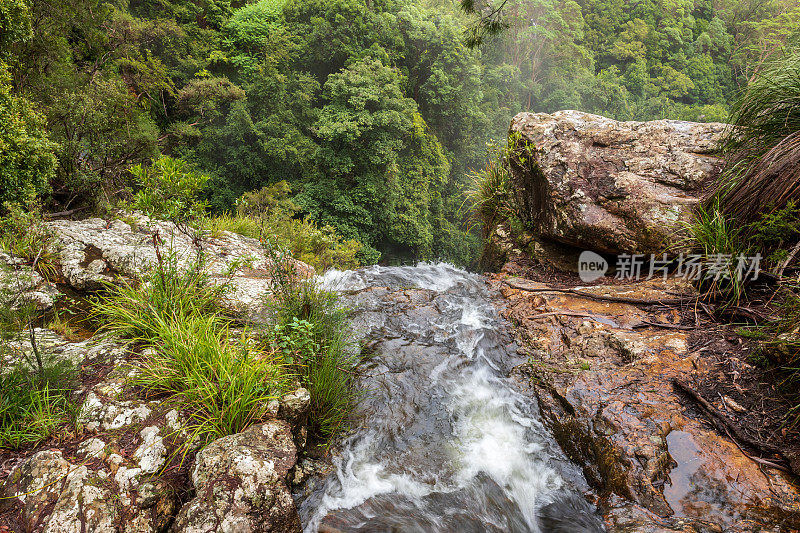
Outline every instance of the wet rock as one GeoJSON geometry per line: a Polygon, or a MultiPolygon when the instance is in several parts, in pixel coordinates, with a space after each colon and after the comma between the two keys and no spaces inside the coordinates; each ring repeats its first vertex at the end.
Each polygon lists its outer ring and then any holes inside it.
{"type": "MultiPolygon", "coordinates": [[[[207,261],[206,268],[213,281],[221,283],[230,281],[230,289],[224,297],[223,305],[229,310],[251,320],[265,319],[263,300],[270,287],[270,261],[258,240],[225,231],[217,238],[195,239],[193,233],[168,222],[153,220],[141,215],[131,215],[129,222],[95,218],[78,221],[59,220],[47,223],[57,240],[61,265],[65,278],[72,287],[79,290],[98,290],[105,283],[114,282],[119,278],[127,280],[138,279],[158,262],[153,235],[160,239],[163,254],[173,251],[182,269],[196,260],[198,252],[202,248],[207,261]]],[[[294,264],[299,276],[313,275],[313,268],[296,260],[294,264]]]]}
{"type": "Polygon", "coordinates": [[[300,387],[294,391],[283,396],[280,401],[279,416],[284,419],[294,424],[303,421],[308,413],[310,408],[311,396],[307,389],[300,387]]]}
{"type": "Polygon", "coordinates": [[[536,236],[583,248],[614,253],[661,253],[665,246],[680,248],[684,229],[682,225],[697,202],[704,184],[718,174],[721,162],[712,154],[725,125],[712,123],[703,124],[666,120],[647,122],[619,122],[603,117],[575,111],[561,111],[553,114],[520,113],[512,121],[511,132],[522,134],[517,146],[518,157],[512,160],[512,181],[525,221],[536,236]],[[524,150],[523,143],[530,143],[530,154],[524,150]]]}
{"type": "Polygon", "coordinates": [[[198,453],[192,477],[197,496],[181,508],[172,528],[174,533],[241,532],[271,531],[278,532],[300,532],[299,518],[285,481],[296,460],[296,452],[289,425],[282,421],[270,421],[253,427],[241,433],[224,437],[211,443],[198,453]]]}
{"type": "Polygon", "coordinates": [[[672,385],[673,377],[689,382],[710,370],[689,351],[685,332],[666,328],[640,327],[650,312],[649,321],[668,324],[675,320],[674,311],[654,311],[627,303],[599,300],[590,295],[619,295],[647,300],[685,291],[676,284],[651,282],[629,285],[600,285],[578,289],[588,296],[546,290],[546,285],[506,278],[499,287],[508,304],[506,315],[516,326],[517,341],[529,356],[528,370],[545,424],[551,429],[565,453],[582,468],[587,479],[600,493],[608,530],[624,532],[689,531],[766,531],[779,521],[800,528],[800,493],[782,472],[761,468],[728,439],[710,430],[706,424],[688,414],[672,385]]]}

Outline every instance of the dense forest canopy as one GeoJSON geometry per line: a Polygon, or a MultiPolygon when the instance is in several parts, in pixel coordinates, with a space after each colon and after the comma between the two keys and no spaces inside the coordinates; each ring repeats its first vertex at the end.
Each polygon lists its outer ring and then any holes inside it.
{"type": "Polygon", "coordinates": [[[800,1],[791,0],[508,0],[502,7],[502,30],[471,48],[465,37],[491,5],[472,5],[472,13],[464,13],[458,0],[262,0],[253,3],[225,0],[0,0],[0,202],[27,202],[36,195],[54,209],[86,204],[100,210],[131,193],[138,185],[130,169],[168,154],[208,177],[203,194],[213,212],[233,211],[241,194],[284,181],[289,183],[297,217],[308,217],[364,244],[361,261],[446,258],[465,265],[473,259],[478,241],[469,231],[461,205],[470,170],[483,165],[489,144],[504,139],[510,118],[521,110],[544,111],[573,108],[623,119],[725,120],[733,95],[754,73],[754,66],[795,40],[800,24],[800,1]]]}

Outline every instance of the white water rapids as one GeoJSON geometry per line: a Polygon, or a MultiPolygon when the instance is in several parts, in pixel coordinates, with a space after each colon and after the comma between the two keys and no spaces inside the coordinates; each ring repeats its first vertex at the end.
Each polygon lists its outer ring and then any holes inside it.
{"type": "Polygon", "coordinates": [[[335,471],[318,491],[304,501],[300,510],[306,533],[314,533],[322,526],[343,531],[476,532],[602,531],[592,509],[578,494],[588,488],[578,469],[567,460],[539,420],[535,400],[521,395],[507,377],[512,366],[521,362],[503,332],[503,325],[491,302],[483,278],[444,264],[421,264],[415,267],[371,267],[355,271],[327,273],[321,282],[341,292],[344,303],[352,310],[354,327],[361,339],[375,341],[375,355],[366,362],[359,384],[365,391],[355,412],[354,431],[334,457],[335,471]]]}

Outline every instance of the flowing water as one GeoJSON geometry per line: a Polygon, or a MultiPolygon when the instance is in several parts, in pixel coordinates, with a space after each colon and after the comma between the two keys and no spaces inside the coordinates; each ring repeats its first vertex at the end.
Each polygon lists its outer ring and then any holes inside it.
{"type": "Polygon", "coordinates": [[[568,531],[572,533],[603,531],[593,509],[578,494],[588,488],[578,469],[567,460],[539,420],[537,407],[531,398],[521,396],[507,376],[514,365],[521,363],[493,306],[483,278],[443,264],[421,264],[415,267],[372,267],[350,272],[331,272],[322,279],[326,285],[342,292],[344,303],[353,310],[354,327],[362,340],[370,341],[375,355],[369,359],[359,384],[365,391],[355,414],[355,430],[334,457],[335,471],[318,491],[304,501],[300,510],[306,533],[320,529],[367,532],[513,532],[568,531]]]}

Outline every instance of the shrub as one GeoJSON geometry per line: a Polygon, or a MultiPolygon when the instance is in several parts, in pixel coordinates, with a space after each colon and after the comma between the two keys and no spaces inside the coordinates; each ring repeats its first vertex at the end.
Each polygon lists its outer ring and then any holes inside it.
{"type": "Polygon", "coordinates": [[[760,215],[756,221],[746,227],[746,231],[754,247],[759,250],[767,259],[767,263],[778,267],[782,271],[780,267],[784,260],[790,259],[786,244],[796,240],[800,229],[800,209],[794,200],[787,202],[785,207],[776,210],[770,209],[760,215]]]}
{"type": "Polygon", "coordinates": [[[228,231],[259,239],[266,239],[274,246],[289,250],[295,258],[312,266],[321,273],[329,268],[349,269],[361,266],[360,256],[364,246],[356,240],[343,240],[333,227],[327,225],[319,227],[309,218],[299,219],[293,218],[299,209],[289,198],[291,190],[284,180],[256,191],[245,193],[237,202],[237,215],[224,214],[219,216],[206,218],[202,226],[216,238],[223,231],[228,231]]]}
{"type": "Polygon", "coordinates": [[[208,175],[195,171],[186,161],[163,156],[153,161],[151,166],[136,165],[130,169],[131,174],[136,178],[140,187],[130,203],[130,207],[151,216],[174,221],[184,221],[202,217],[206,210],[206,204],[199,200],[203,187],[210,178],[208,175]]]}
{"type": "Polygon", "coordinates": [[[291,189],[287,181],[280,181],[256,191],[246,192],[237,201],[237,213],[242,217],[261,218],[291,218],[299,211],[299,207],[289,199],[291,189]]]}
{"type": "Polygon", "coordinates": [[[32,202],[27,205],[16,203],[6,203],[3,207],[5,214],[0,220],[0,249],[16,257],[24,260],[28,266],[34,267],[45,278],[54,282],[58,276],[58,261],[52,235],[43,222],[41,209],[38,203],[32,202]]]}
{"type": "Polygon", "coordinates": [[[329,439],[343,430],[356,398],[353,380],[357,359],[348,349],[350,331],[345,310],[339,304],[337,294],[322,288],[312,279],[300,279],[294,271],[289,255],[274,248],[269,248],[273,266],[273,291],[274,299],[271,303],[274,311],[275,324],[270,343],[278,348],[301,377],[311,396],[311,411],[312,431],[319,437],[329,439]]]}

